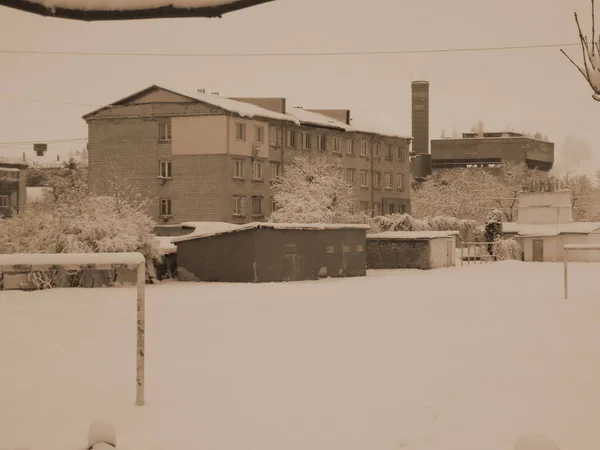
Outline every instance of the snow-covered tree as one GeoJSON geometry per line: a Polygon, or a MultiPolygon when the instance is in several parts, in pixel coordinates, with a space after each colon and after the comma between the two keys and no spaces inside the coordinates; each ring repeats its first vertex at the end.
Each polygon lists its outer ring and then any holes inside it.
{"type": "Polygon", "coordinates": [[[593,92],[592,96],[595,101],[600,101],[600,38],[596,41],[597,37],[595,33],[595,9],[594,0],[592,0],[592,29],[591,40],[589,40],[587,35],[584,36],[581,28],[577,13],[574,13],[575,21],[577,26],[583,59],[583,63],[576,63],[562,48],[561,51],[578,70],[588,83],[593,92]]]}
{"type": "Polygon", "coordinates": [[[290,164],[285,167],[283,176],[274,182],[272,188],[276,210],[269,219],[273,222],[298,223],[356,223],[365,222],[366,218],[362,215],[354,212],[357,199],[355,193],[355,187],[347,181],[340,160],[328,161],[325,156],[313,156],[299,155],[290,164]]]}
{"type": "Polygon", "coordinates": [[[495,248],[494,244],[498,241],[502,239],[502,225],[503,213],[497,209],[493,209],[487,214],[485,224],[485,239],[488,244],[488,253],[496,259],[495,248]]]}

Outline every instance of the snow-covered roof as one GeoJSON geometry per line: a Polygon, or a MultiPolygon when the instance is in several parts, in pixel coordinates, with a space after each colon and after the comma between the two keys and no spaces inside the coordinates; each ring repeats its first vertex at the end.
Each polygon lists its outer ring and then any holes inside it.
{"type": "Polygon", "coordinates": [[[367,239],[382,240],[407,240],[426,239],[445,238],[458,235],[459,231],[385,231],[387,232],[376,233],[367,235],[367,239]]]}
{"type": "Polygon", "coordinates": [[[199,238],[213,237],[218,235],[249,230],[262,228],[277,229],[310,230],[326,230],[357,229],[368,230],[371,226],[364,224],[309,224],[287,223],[276,223],[255,222],[242,225],[226,224],[222,227],[215,226],[213,230],[208,231],[196,230],[191,234],[173,238],[171,242],[175,244],[199,238]]]}
{"type": "Polygon", "coordinates": [[[0,254],[0,270],[8,270],[14,265],[39,267],[56,265],[57,264],[71,266],[94,264],[98,266],[109,266],[115,264],[137,265],[145,262],[144,256],[140,253],[133,252],[125,253],[71,253],[29,254],[0,254]]]}
{"type": "Polygon", "coordinates": [[[514,222],[504,222],[502,225],[503,229],[503,233],[515,233],[520,236],[556,236],[560,234],[588,234],[598,230],[600,230],[600,222],[572,222],[553,224],[522,224],[514,222]]]}
{"type": "Polygon", "coordinates": [[[16,168],[8,167],[0,167],[0,171],[3,172],[20,172],[20,169],[16,168]]]}
{"type": "Polygon", "coordinates": [[[34,203],[39,202],[43,200],[46,193],[50,193],[53,191],[51,187],[27,187],[26,190],[27,203],[34,203]]]}
{"type": "Polygon", "coordinates": [[[348,131],[352,128],[345,123],[334,119],[323,114],[310,111],[300,108],[294,107],[287,110],[288,114],[297,119],[300,123],[304,124],[337,129],[347,131],[348,131]]]}
{"type": "Polygon", "coordinates": [[[275,0],[1,0],[0,4],[40,15],[87,21],[104,20],[122,20],[179,17],[219,17],[223,14],[257,5],[262,3],[266,3],[275,0]]]}

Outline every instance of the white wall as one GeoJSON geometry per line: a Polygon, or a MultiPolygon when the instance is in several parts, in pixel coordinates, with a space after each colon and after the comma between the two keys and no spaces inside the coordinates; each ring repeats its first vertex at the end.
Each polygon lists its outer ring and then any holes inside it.
{"type": "Polygon", "coordinates": [[[456,242],[455,237],[445,237],[441,238],[435,238],[430,240],[430,266],[432,269],[452,266],[455,264],[456,252],[456,242]],[[450,255],[448,255],[448,243],[450,243],[450,255]]]}
{"type": "Polygon", "coordinates": [[[539,224],[547,224],[572,222],[572,192],[568,190],[548,192],[523,192],[519,194],[518,223],[539,224]]]}
{"type": "Polygon", "coordinates": [[[172,118],[172,138],[171,147],[173,155],[212,154],[227,154],[227,116],[223,115],[210,116],[178,117],[172,118]]]}

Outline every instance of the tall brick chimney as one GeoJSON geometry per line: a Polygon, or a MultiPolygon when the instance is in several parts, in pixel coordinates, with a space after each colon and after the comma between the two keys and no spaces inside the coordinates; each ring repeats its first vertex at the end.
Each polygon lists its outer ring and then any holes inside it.
{"type": "Polygon", "coordinates": [[[412,135],[414,139],[412,143],[412,151],[416,154],[429,153],[429,81],[415,81],[411,83],[412,93],[412,135]]]}

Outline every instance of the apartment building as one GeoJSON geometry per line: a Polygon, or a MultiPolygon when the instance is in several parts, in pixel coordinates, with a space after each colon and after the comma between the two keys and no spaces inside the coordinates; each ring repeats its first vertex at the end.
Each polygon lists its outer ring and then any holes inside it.
{"type": "Polygon", "coordinates": [[[481,167],[494,168],[505,162],[524,163],[529,168],[547,172],[551,170],[554,162],[554,143],[537,138],[527,136],[521,133],[507,131],[501,132],[463,133],[461,138],[447,138],[431,140],[431,155],[433,171],[464,167],[481,167]]]}
{"type": "Polygon", "coordinates": [[[4,217],[11,217],[13,212],[17,212],[24,207],[27,201],[26,193],[27,173],[28,164],[8,161],[0,156],[0,219],[4,217]]]}
{"type": "Polygon", "coordinates": [[[232,99],[199,91],[189,95],[156,86],[152,86],[84,116],[88,126],[88,153],[90,189],[99,194],[108,192],[107,174],[115,170],[137,188],[140,193],[154,201],[150,212],[160,223],[175,224],[187,221],[220,221],[238,223],[266,220],[274,208],[270,182],[284,173],[286,165],[298,154],[327,155],[328,159],[340,158],[348,180],[356,186],[358,209],[375,213],[410,212],[410,168],[409,153],[411,138],[370,132],[350,126],[350,110],[310,110],[299,108],[288,108],[284,98],[258,98],[232,99]]]}

